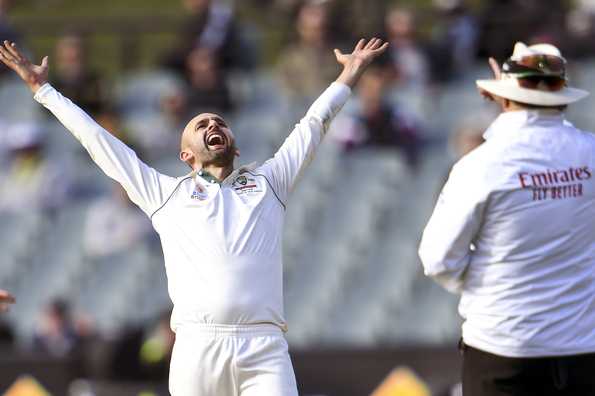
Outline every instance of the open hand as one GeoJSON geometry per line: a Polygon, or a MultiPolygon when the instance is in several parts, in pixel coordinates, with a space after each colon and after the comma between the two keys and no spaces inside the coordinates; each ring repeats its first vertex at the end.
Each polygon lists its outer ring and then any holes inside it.
{"type": "Polygon", "coordinates": [[[11,304],[15,302],[15,300],[13,296],[9,293],[7,291],[3,290],[0,289],[0,312],[4,312],[8,310],[8,304],[11,304]]]}
{"type": "Polygon", "coordinates": [[[0,44],[0,60],[8,67],[17,73],[34,93],[48,80],[48,56],[44,57],[40,65],[34,65],[20,52],[15,43],[5,40],[1,46],[0,44]]]}
{"type": "Polygon", "coordinates": [[[337,61],[345,67],[353,63],[360,63],[365,67],[375,58],[381,54],[387,49],[389,44],[385,41],[384,45],[382,40],[377,38],[373,38],[366,43],[366,39],[360,39],[356,46],[351,54],[343,54],[340,50],[336,49],[334,50],[337,61]]]}
{"type": "Polygon", "coordinates": [[[373,60],[386,51],[389,44],[378,38],[374,38],[366,42],[366,39],[361,39],[357,44],[351,54],[344,54],[339,50],[335,48],[334,52],[338,62],[345,68],[337,80],[350,86],[350,87],[354,87],[366,68],[373,60]]]}

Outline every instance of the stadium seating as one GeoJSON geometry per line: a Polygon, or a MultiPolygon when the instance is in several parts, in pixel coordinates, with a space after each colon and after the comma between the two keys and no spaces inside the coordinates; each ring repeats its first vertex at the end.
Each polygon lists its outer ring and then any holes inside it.
{"type": "MultiPolygon", "coordinates": [[[[431,126],[419,169],[411,172],[397,151],[363,149],[346,153],[330,140],[321,146],[313,163],[303,175],[288,205],[285,240],[285,306],[289,326],[288,339],[293,346],[324,344],[369,346],[391,343],[439,343],[456,339],[460,330],[456,310],[457,297],[449,295],[423,276],[416,252],[419,238],[451,161],[445,151],[446,139],[458,117],[451,104],[463,101],[469,112],[483,107],[482,101],[475,96],[468,80],[444,88],[439,97],[418,107],[419,116],[431,126]]],[[[91,197],[109,193],[111,182],[95,168],[77,142],[54,121],[45,120],[49,134],[48,151],[53,158],[72,157],[77,194],[70,203],[53,216],[36,212],[14,215],[0,215],[0,248],[4,252],[0,273],[0,285],[15,292],[20,304],[7,317],[17,328],[22,342],[26,343],[34,331],[40,311],[51,297],[64,296],[71,301],[75,309],[88,314],[102,332],[110,332],[127,323],[142,323],[170,307],[161,252],[156,237],[127,253],[100,259],[87,258],[82,249],[82,227],[91,197]]],[[[271,76],[265,72],[254,76],[254,83],[243,89],[256,97],[230,120],[242,152],[241,162],[263,161],[273,153],[296,121],[274,98],[281,96],[271,76]]],[[[173,83],[166,75],[147,72],[120,83],[117,93],[129,123],[156,108],[160,93],[173,83]],[[137,101],[139,89],[143,92],[143,101],[137,101]]],[[[188,172],[172,152],[171,158],[162,158],[150,163],[163,172],[179,175],[188,172]]],[[[15,87],[2,85],[0,99],[5,100],[15,87]]],[[[30,97],[17,95],[18,105],[30,106],[30,97]]]]}

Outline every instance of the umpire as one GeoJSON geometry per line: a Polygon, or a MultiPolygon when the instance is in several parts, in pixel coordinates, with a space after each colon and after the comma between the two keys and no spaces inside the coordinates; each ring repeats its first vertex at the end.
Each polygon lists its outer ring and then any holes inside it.
{"type": "Polygon", "coordinates": [[[494,60],[489,59],[496,79],[476,81],[481,93],[498,104],[502,112],[485,133],[486,142],[460,160],[453,168],[423,235],[419,251],[426,274],[450,291],[461,294],[459,311],[463,318],[461,349],[463,353],[463,393],[470,396],[521,395],[595,395],[595,136],[574,127],[563,115],[567,106],[587,96],[587,92],[567,86],[566,61],[556,47],[546,44],[528,46],[517,42],[512,56],[500,67],[494,60]]]}

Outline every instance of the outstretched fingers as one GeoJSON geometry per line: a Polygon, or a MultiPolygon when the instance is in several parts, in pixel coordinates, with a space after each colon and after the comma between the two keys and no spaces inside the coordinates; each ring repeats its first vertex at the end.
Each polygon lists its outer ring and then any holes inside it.
{"type": "Polygon", "coordinates": [[[0,47],[0,59],[9,67],[15,70],[20,66],[26,66],[31,65],[29,61],[19,50],[15,42],[9,42],[8,40],[4,40],[3,44],[0,47]]]}
{"type": "Polygon", "coordinates": [[[4,40],[3,45],[0,45],[0,58],[4,64],[11,68],[16,70],[19,64],[25,64],[27,61],[18,50],[15,43],[4,40]]]}
{"type": "Polygon", "coordinates": [[[372,38],[368,43],[365,48],[367,50],[373,50],[377,48],[380,44],[381,40],[377,38],[372,38]]]}
{"type": "Polygon", "coordinates": [[[366,44],[366,40],[362,38],[362,39],[359,40],[354,50],[354,51],[358,51],[364,49],[364,48],[366,44]]]}
{"type": "Polygon", "coordinates": [[[361,48],[359,44],[362,42],[363,38],[360,42],[356,48],[356,51],[359,46],[361,50],[368,51],[374,54],[377,54],[382,52],[386,50],[389,46],[388,42],[385,42],[381,39],[376,37],[371,39],[362,47],[361,48]]]}
{"type": "Polygon", "coordinates": [[[11,66],[14,62],[14,58],[12,55],[4,46],[0,45],[0,58],[7,66],[11,66]]]}
{"type": "Polygon", "coordinates": [[[372,38],[366,45],[363,49],[365,51],[373,55],[374,56],[376,56],[382,53],[388,48],[389,44],[388,42],[384,42],[382,39],[376,38],[372,38]]]}
{"type": "Polygon", "coordinates": [[[1,46],[0,44],[0,60],[8,67],[17,73],[21,79],[25,82],[32,91],[32,92],[36,92],[43,84],[47,82],[48,68],[48,61],[46,56],[40,65],[33,65],[26,56],[21,53],[15,43],[5,40],[1,46]]]}
{"type": "Polygon", "coordinates": [[[16,58],[13,51],[11,51],[11,44],[8,40],[4,40],[2,44],[1,46],[0,44],[0,50],[2,50],[3,54],[11,59],[16,59],[16,58]]]}
{"type": "Polygon", "coordinates": [[[5,48],[12,54],[15,59],[16,60],[20,62],[26,61],[26,60],[17,48],[16,43],[12,42],[9,42],[5,40],[4,43],[5,48]]]}
{"type": "Polygon", "coordinates": [[[383,52],[389,47],[389,43],[387,42],[386,42],[380,46],[372,51],[374,52],[372,53],[379,54],[383,52]]]}
{"type": "Polygon", "coordinates": [[[343,71],[337,79],[337,82],[343,83],[352,88],[356,85],[361,76],[369,64],[389,46],[381,39],[377,38],[373,38],[370,40],[360,39],[351,54],[343,54],[340,50],[335,50],[335,54],[339,63],[344,67],[343,71]]]}
{"type": "MultiPolygon", "coordinates": [[[[385,51],[389,44],[381,39],[375,37],[369,40],[361,38],[358,42],[353,51],[353,53],[358,53],[364,51],[374,54],[378,54],[385,51]]],[[[338,57],[344,55],[339,50],[335,50],[335,55],[338,57]]]]}
{"type": "Polygon", "coordinates": [[[373,39],[368,40],[366,44],[362,49],[364,50],[368,50],[370,49],[372,45],[375,40],[375,38],[371,38],[373,39]]]}
{"type": "Polygon", "coordinates": [[[29,61],[19,50],[16,43],[12,42],[14,43],[5,43],[4,45],[8,48],[8,52],[10,52],[18,64],[19,63],[25,65],[29,64],[29,61]]]}

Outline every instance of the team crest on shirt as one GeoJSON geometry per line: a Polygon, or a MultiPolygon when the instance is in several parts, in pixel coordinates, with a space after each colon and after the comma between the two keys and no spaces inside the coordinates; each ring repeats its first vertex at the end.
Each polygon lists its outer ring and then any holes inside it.
{"type": "Polygon", "coordinates": [[[240,176],[238,176],[234,181],[234,185],[237,185],[246,186],[248,182],[248,178],[246,176],[242,175],[240,176]]]}
{"type": "Polygon", "coordinates": [[[236,192],[236,193],[240,194],[251,193],[257,193],[262,192],[262,190],[255,179],[244,175],[240,175],[235,178],[232,184],[232,186],[236,192]]]}
{"type": "Polygon", "coordinates": [[[197,183],[193,192],[190,199],[202,201],[207,199],[208,197],[208,191],[201,185],[197,183]]]}

